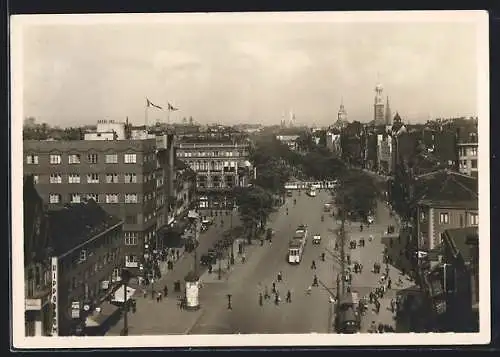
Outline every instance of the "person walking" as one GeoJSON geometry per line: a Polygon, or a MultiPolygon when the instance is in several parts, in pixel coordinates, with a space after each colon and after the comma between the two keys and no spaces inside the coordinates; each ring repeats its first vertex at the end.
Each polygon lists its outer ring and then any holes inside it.
{"type": "Polygon", "coordinates": [[[291,291],[289,290],[288,289],[286,299],[287,303],[291,303],[291,291]]]}
{"type": "Polygon", "coordinates": [[[230,294],[227,295],[228,301],[227,309],[229,310],[232,310],[232,303],[231,299],[232,295],[230,294]]]}
{"type": "Polygon", "coordinates": [[[262,306],[263,306],[263,296],[261,292],[259,294],[259,305],[262,306]]]}
{"type": "Polygon", "coordinates": [[[166,284],[164,287],[164,294],[166,298],[168,295],[168,288],[166,284]]]}
{"type": "Polygon", "coordinates": [[[266,299],[266,300],[270,298],[270,296],[268,290],[268,286],[266,285],[264,289],[264,299],[266,299]]]}
{"type": "Polygon", "coordinates": [[[274,281],[272,284],[272,293],[275,294],[276,294],[276,284],[274,281]]]}
{"type": "Polygon", "coordinates": [[[314,260],[313,260],[311,265],[311,269],[315,270],[316,268],[316,264],[314,260]]]}
{"type": "Polygon", "coordinates": [[[281,270],[279,273],[278,271],[277,278],[278,282],[281,282],[283,277],[282,274],[281,270]]]}
{"type": "Polygon", "coordinates": [[[392,281],[390,277],[389,277],[387,281],[387,289],[391,289],[392,283],[392,281]]]}

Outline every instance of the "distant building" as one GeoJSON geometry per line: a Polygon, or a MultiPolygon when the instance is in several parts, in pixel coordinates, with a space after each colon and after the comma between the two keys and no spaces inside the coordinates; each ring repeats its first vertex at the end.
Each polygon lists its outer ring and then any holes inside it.
{"type": "Polygon", "coordinates": [[[386,124],[385,117],[383,98],[383,88],[381,84],[377,84],[375,88],[374,109],[374,124],[377,125],[382,125],[386,124]]]}
{"type": "Polygon", "coordinates": [[[392,137],[386,133],[381,134],[377,134],[377,167],[379,172],[385,174],[390,174],[392,171],[392,137]]]}
{"type": "Polygon", "coordinates": [[[432,251],[440,248],[441,244],[441,235],[445,230],[454,228],[477,227],[479,223],[478,204],[478,186],[477,179],[472,177],[449,170],[445,169],[416,177],[415,191],[417,222],[418,249],[424,251],[432,251]]]}
{"type": "Polygon", "coordinates": [[[297,151],[298,149],[297,139],[301,136],[299,135],[278,135],[277,134],[276,139],[287,145],[290,149],[290,150],[297,151]]]}
{"type": "Polygon", "coordinates": [[[341,140],[341,135],[339,132],[331,131],[327,131],[326,134],[326,146],[331,152],[339,157],[341,157],[342,153],[341,140]]]}
{"type": "Polygon", "coordinates": [[[51,263],[51,271],[52,289],[51,293],[52,309],[52,336],[65,336],[85,334],[89,334],[88,330],[93,329],[104,328],[103,323],[114,314],[119,314],[119,307],[111,303],[117,290],[123,287],[120,281],[121,271],[123,267],[123,221],[106,213],[94,200],[65,206],[59,209],[48,212],[49,231],[52,246],[51,263]]]}
{"type": "Polygon", "coordinates": [[[250,144],[246,141],[235,141],[225,137],[219,138],[208,135],[204,137],[185,139],[176,145],[176,157],[186,163],[196,174],[196,190],[200,198],[200,208],[208,208],[221,207],[231,202],[233,189],[237,187],[246,187],[250,184],[250,180],[253,176],[253,168],[249,160],[249,154],[250,144]],[[213,196],[209,200],[208,196],[213,196]]]}
{"type": "Polygon", "coordinates": [[[459,171],[462,173],[476,177],[478,177],[478,143],[477,126],[471,130],[467,130],[464,128],[457,133],[458,139],[457,147],[458,149],[459,171]]]}
{"type": "Polygon", "coordinates": [[[126,123],[116,122],[112,120],[98,120],[96,130],[94,131],[89,131],[84,134],[84,140],[126,140],[126,123]]]}

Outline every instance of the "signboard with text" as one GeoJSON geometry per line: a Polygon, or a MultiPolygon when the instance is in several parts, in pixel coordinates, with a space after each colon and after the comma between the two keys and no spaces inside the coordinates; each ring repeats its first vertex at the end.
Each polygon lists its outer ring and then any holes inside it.
{"type": "Polygon", "coordinates": [[[52,313],[52,324],[51,331],[53,337],[58,337],[59,333],[58,324],[58,257],[52,257],[51,260],[52,287],[51,295],[52,313]]]}

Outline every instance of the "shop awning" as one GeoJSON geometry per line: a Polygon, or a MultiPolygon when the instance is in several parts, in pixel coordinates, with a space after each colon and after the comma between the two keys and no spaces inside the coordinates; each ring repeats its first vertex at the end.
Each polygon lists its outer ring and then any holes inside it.
{"type": "MultiPolygon", "coordinates": [[[[125,290],[123,284],[115,293],[112,301],[114,302],[123,303],[125,302],[125,290]]],[[[135,292],[137,290],[130,287],[127,287],[127,300],[130,300],[135,292]]]]}
{"type": "Polygon", "coordinates": [[[99,327],[115,313],[120,308],[108,302],[103,302],[93,313],[93,314],[87,317],[85,323],[86,327],[99,327]]]}

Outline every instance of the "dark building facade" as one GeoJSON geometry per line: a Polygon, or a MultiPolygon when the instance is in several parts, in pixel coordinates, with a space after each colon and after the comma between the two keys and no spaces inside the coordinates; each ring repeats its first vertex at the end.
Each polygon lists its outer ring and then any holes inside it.
{"type": "Polygon", "coordinates": [[[51,209],[59,208],[68,203],[72,204],[82,202],[87,199],[93,199],[108,212],[124,221],[123,232],[125,263],[128,268],[138,268],[143,254],[145,244],[154,240],[159,225],[167,224],[166,212],[168,195],[165,195],[166,174],[157,159],[156,140],[153,138],[141,140],[105,140],[41,141],[24,141],[24,174],[33,174],[37,191],[51,209]]]}
{"type": "Polygon", "coordinates": [[[106,311],[107,315],[100,318],[98,322],[102,323],[114,313],[118,313],[118,307],[111,306],[112,296],[121,285],[120,278],[124,263],[123,221],[107,213],[93,199],[85,202],[65,205],[61,208],[48,212],[48,223],[52,246],[51,269],[52,336],[64,336],[85,334],[88,324],[95,328],[97,311],[106,311]],[[95,320],[90,321],[93,315],[95,320]]]}
{"type": "Polygon", "coordinates": [[[24,181],[23,194],[24,240],[24,265],[25,269],[24,273],[25,291],[25,336],[51,336],[51,314],[50,303],[51,281],[51,269],[50,265],[51,247],[50,235],[48,233],[48,229],[45,205],[43,201],[34,187],[33,176],[26,176],[24,181]]]}

